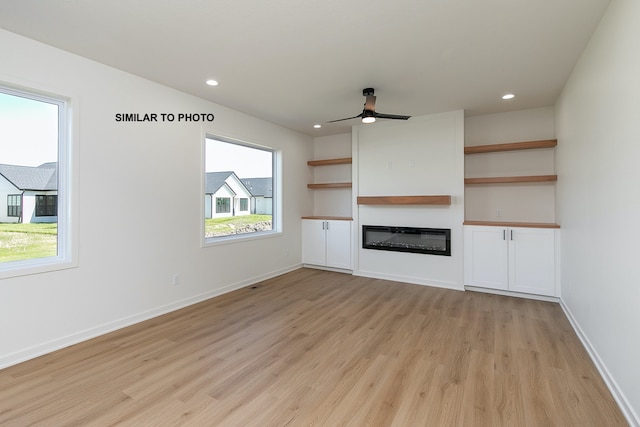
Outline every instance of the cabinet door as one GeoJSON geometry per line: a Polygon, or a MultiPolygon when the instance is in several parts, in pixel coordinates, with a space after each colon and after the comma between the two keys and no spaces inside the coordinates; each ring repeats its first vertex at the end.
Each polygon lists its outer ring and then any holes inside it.
{"type": "Polygon", "coordinates": [[[302,220],[302,263],[309,264],[322,265],[326,265],[326,250],[325,221],[321,220],[306,220],[302,220]]]}
{"type": "Polygon", "coordinates": [[[503,290],[508,290],[508,246],[506,238],[507,230],[501,227],[481,226],[464,226],[464,248],[465,284],[475,286],[503,290]]]}
{"type": "Polygon", "coordinates": [[[327,221],[327,231],[326,229],[327,240],[326,265],[330,267],[346,269],[351,269],[351,221],[327,221]]]}
{"type": "Polygon", "coordinates": [[[527,293],[550,296],[556,296],[555,275],[555,230],[549,229],[525,228],[510,228],[509,233],[509,260],[510,270],[509,274],[510,290],[527,293]]]}

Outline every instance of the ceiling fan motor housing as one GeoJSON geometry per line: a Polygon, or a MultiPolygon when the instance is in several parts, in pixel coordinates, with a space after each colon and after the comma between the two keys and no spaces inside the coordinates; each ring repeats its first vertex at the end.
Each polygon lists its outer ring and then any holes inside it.
{"type": "Polygon", "coordinates": [[[374,94],[374,89],[372,88],[366,88],[364,89],[363,90],[363,96],[373,96],[374,94]]]}

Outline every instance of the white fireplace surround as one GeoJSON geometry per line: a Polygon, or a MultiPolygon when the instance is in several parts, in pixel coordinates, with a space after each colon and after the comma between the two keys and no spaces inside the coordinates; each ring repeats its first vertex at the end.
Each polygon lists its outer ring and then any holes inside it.
{"type": "Polygon", "coordinates": [[[453,289],[463,290],[462,226],[464,218],[464,117],[463,110],[413,118],[406,122],[385,122],[354,127],[352,134],[353,228],[353,246],[354,274],[364,276],[453,289]],[[451,257],[427,256],[423,254],[362,249],[362,225],[371,225],[398,226],[451,229],[451,257]],[[357,197],[392,196],[415,196],[419,195],[451,195],[451,205],[378,205],[356,204],[357,197]]]}

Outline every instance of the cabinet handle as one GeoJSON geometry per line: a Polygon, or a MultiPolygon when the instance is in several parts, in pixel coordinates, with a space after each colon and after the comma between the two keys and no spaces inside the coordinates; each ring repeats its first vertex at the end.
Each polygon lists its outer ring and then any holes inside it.
{"type": "Polygon", "coordinates": [[[329,230],[329,224],[327,220],[326,225],[326,230],[329,230]]]}
{"type": "Polygon", "coordinates": [[[326,221],[323,221],[322,224],[322,229],[325,230],[325,227],[326,221]]]}
{"type": "Polygon", "coordinates": [[[510,240],[513,240],[513,230],[510,230],[510,240]]]}
{"type": "Polygon", "coordinates": [[[506,231],[507,230],[503,229],[503,240],[506,240],[506,231]]]}

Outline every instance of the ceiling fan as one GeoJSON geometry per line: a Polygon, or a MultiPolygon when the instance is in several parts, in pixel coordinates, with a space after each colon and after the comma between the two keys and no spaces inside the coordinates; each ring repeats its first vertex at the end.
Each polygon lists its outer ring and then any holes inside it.
{"type": "Polygon", "coordinates": [[[327,122],[330,123],[358,118],[362,118],[362,123],[371,123],[375,122],[377,118],[385,119],[408,120],[411,116],[398,115],[379,113],[375,112],[375,104],[376,98],[373,88],[363,88],[363,94],[366,98],[363,111],[359,115],[347,118],[340,119],[327,122]]]}

